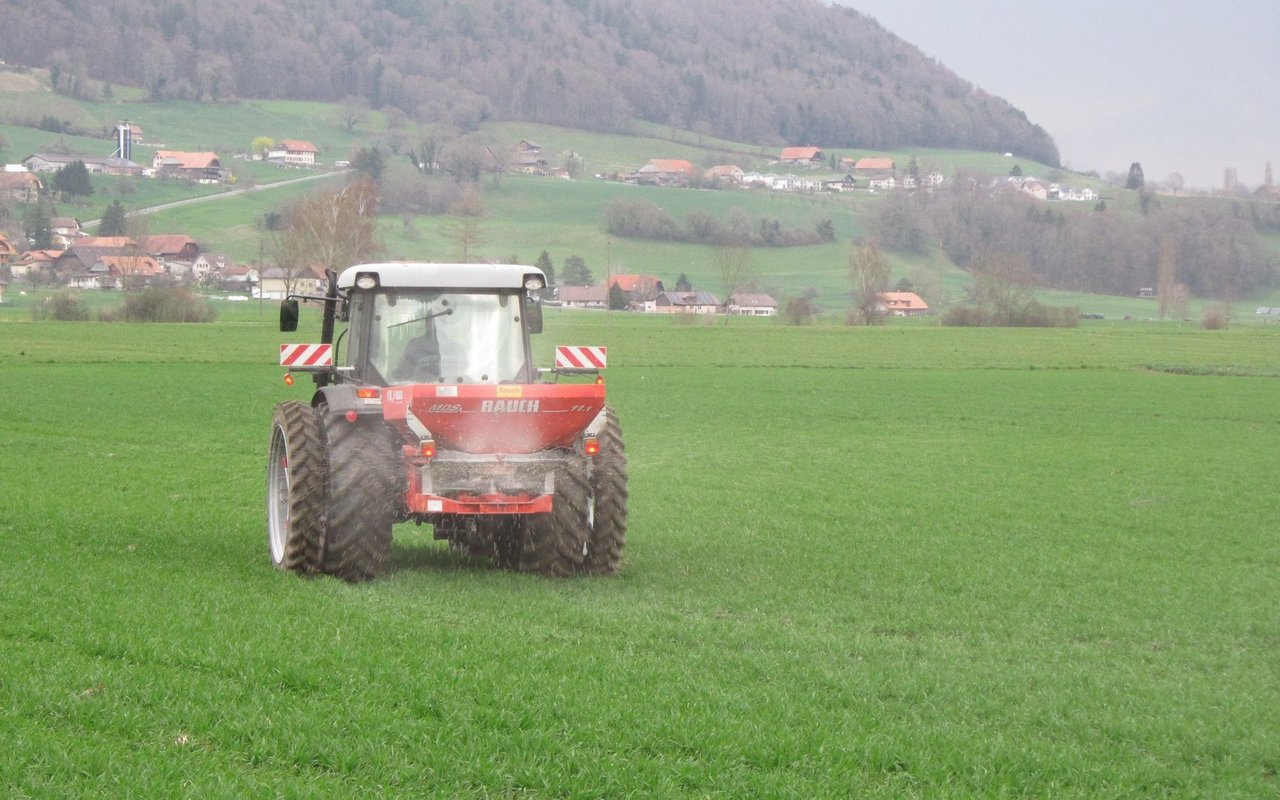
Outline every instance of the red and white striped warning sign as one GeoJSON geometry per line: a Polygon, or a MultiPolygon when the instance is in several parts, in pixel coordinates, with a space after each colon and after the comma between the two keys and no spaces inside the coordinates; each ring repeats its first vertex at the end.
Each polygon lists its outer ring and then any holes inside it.
{"type": "Polygon", "coordinates": [[[333,366],[332,344],[281,344],[280,349],[280,365],[291,367],[302,367],[333,366]]]}
{"type": "Polygon", "coordinates": [[[606,347],[571,346],[556,346],[555,367],[565,369],[601,369],[606,367],[606,347]]]}

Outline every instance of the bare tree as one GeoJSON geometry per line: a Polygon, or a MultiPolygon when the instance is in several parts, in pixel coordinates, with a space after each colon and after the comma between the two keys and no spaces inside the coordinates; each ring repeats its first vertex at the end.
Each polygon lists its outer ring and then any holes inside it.
{"type": "Polygon", "coordinates": [[[879,249],[874,240],[867,240],[860,246],[855,245],[849,261],[849,278],[852,285],[855,304],[851,321],[865,325],[877,325],[883,323],[883,316],[881,295],[887,288],[891,268],[887,259],[879,249]]]}
{"type": "Polygon", "coordinates": [[[367,117],[369,110],[368,102],[359,96],[349,96],[344,98],[338,103],[334,113],[336,121],[348,134],[353,133],[356,127],[367,117]]]}
{"type": "Polygon", "coordinates": [[[994,324],[1000,326],[1014,324],[1034,299],[1034,279],[1026,261],[1014,254],[1002,251],[985,251],[973,257],[969,269],[974,280],[966,290],[974,306],[994,324]]]}
{"type": "Polygon", "coordinates": [[[273,238],[273,249],[288,292],[292,292],[297,279],[313,266],[336,270],[379,256],[382,252],[377,222],[378,196],[375,183],[366,177],[338,189],[309,194],[297,202],[287,211],[285,224],[273,238]]]}
{"type": "Polygon", "coordinates": [[[751,253],[747,248],[735,246],[723,246],[716,251],[714,261],[721,288],[724,293],[724,302],[726,306],[725,323],[727,326],[730,315],[726,309],[735,294],[744,289],[751,282],[753,271],[751,253]]]}
{"type": "Polygon", "coordinates": [[[1161,243],[1157,263],[1157,281],[1156,285],[1158,312],[1160,319],[1164,319],[1171,309],[1174,301],[1174,291],[1176,284],[1176,259],[1173,241],[1170,237],[1165,237],[1161,243]]]}
{"type": "Polygon", "coordinates": [[[450,208],[449,218],[444,227],[445,235],[453,241],[455,248],[454,257],[461,263],[466,263],[472,260],[474,251],[485,242],[485,235],[483,225],[486,214],[479,190],[474,186],[468,186],[450,208]]]}

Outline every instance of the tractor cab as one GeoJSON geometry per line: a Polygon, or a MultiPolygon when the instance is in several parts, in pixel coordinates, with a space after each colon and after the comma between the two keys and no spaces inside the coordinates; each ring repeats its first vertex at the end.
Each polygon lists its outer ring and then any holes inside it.
{"type": "MultiPolygon", "coordinates": [[[[326,327],[346,322],[334,339],[334,360],[343,379],[367,385],[388,386],[400,384],[473,384],[532,383],[537,376],[532,364],[529,335],[541,331],[541,308],[532,295],[545,285],[545,277],[538,269],[516,265],[387,263],[363,265],[346,270],[337,278],[326,307],[326,327]]],[[[297,312],[287,302],[281,321],[297,312]]]]}

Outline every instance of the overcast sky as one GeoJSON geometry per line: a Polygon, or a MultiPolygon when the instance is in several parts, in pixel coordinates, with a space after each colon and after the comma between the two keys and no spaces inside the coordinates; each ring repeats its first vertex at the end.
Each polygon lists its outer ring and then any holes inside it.
{"type": "Polygon", "coordinates": [[[1076,170],[1126,173],[1132,161],[1141,162],[1147,181],[1164,181],[1173,171],[1183,175],[1188,186],[1218,187],[1226,167],[1235,167],[1240,181],[1251,187],[1261,185],[1267,160],[1280,172],[1280,3],[1275,0],[1059,0],[837,0],[868,15],[968,81],[1009,101],[1054,136],[1064,165],[1076,170]]]}

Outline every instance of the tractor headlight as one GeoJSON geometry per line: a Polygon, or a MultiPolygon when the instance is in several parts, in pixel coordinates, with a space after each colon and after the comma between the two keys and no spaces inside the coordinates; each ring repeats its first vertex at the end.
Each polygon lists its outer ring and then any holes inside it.
{"type": "Polygon", "coordinates": [[[525,276],[524,283],[524,288],[529,291],[537,291],[545,287],[545,281],[543,277],[538,275],[531,274],[525,276]]]}
{"type": "Polygon", "coordinates": [[[370,290],[378,287],[378,278],[376,274],[372,273],[360,273],[356,276],[355,283],[356,287],[365,290],[370,290]]]}

